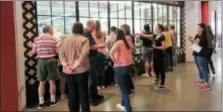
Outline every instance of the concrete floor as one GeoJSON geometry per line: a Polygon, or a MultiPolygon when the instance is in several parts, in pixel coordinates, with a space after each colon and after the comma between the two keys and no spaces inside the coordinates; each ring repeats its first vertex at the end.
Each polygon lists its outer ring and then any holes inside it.
{"type": "MultiPolygon", "coordinates": [[[[153,78],[148,78],[136,77],[134,80],[135,88],[136,88],[135,92],[131,97],[131,102],[133,111],[221,111],[221,71],[221,56],[219,52],[213,58],[216,70],[215,78],[211,77],[210,79],[211,85],[211,91],[206,92],[198,87],[193,82],[197,80],[198,73],[194,64],[194,63],[179,64],[177,68],[172,72],[167,73],[167,78],[166,85],[167,89],[163,90],[153,90],[152,85],[153,78]]],[[[114,86],[109,86],[103,93],[106,98],[104,102],[99,105],[95,107],[91,107],[91,111],[120,111],[116,108],[116,104],[120,102],[120,95],[119,88],[114,86]]],[[[46,111],[68,111],[67,104],[67,100],[63,100],[58,103],[56,107],[52,108],[46,108],[42,110],[46,111]]],[[[32,110],[37,111],[34,109],[27,109],[32,110]]]]}

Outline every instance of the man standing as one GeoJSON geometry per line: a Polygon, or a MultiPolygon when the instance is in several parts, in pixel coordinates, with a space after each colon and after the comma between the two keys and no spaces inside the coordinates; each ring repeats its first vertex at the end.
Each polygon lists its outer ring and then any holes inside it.
{"type": "MultiPolygon", "coordinates": [[[[146,38],[140,37],[141,41],[142,39],[143,45],[143,57],[145,64],[145,74],[141,75],[144,77],[150,77],[152,76],[153,62],[152,64],[153,52],[153,47],[152,49],[153,40],[148,39],[146,38]]],[[[144,32],[142,33],[149,35],[153,34],[152,33],[150,30],[150,26],[149,24],[145,24],[144,27],[144,32]]]]}
{"type": "Polygon", "coordinates": [[[90,20],[87,23],[87,24],[86,28],[84,32],[84,36],[88,38],[89,40],[90,45],[90,49],[89,58],[90,62],[89,79],[89,95],[90,103],[92,106],[96,106],[97,105],[99,101],[103,100],[104,98],[103,96],[98,94],[98,92],[96,82],[96,77],[98,72],[97,71],[97,62],[98,54],[97,49],[105,47],[105,44],[97,45],[96,44],[96,43],[91,33],[93,32],[95,28],[95,24],[94,21],[90,20]]]}
{"type": "Polygon", "coordinates": [[[48,79],[49,80],[50,88],[51,99],[51,103],[50,106],[52,107],[56,106],[56,100],[55,95],[56,91],[55,80],[59,79],[58,78],[56,74],[57,74],[57,61],[55,58],[56,55],[59,49],[59,43],[57,39],[53,36],[54,34],[54,32],[52,26],[48,25],[46,25],[43,29],[43,31],[44,35],[38,37],[34,40],[33,47],[32,49],[33,53],[37,53],[38,62],[37,67],[37,75],[38,81],[40,81],[38,90],[39,98],[39,104],[38,109],[42,109],[44,105],[44,99],[45,87],[45,83],[48,79]]]}

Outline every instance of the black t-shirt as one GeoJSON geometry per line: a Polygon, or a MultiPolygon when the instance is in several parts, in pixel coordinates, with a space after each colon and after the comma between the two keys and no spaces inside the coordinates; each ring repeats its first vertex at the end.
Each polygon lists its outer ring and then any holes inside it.
{"type": "MultiPolygon", "coordinates": [[[[157,34],[155,34],[153,35],[154,39],[154,43],[156,47],[158,47],[162,46],[162,42],[165,41],[165,37],[166,36],[162,35],[159,37],[157,37],[157,34]]],[[[157,49],[152,50],[154,51],[154,57],[159,56],[163,56],[163,51],[165,50],[157,49]]]]}
{"type": "MultiPolygon", "coordinates": [[[[94,39],[91,34],[92,33],[85,30],[83,34],[84,36],[88,38],[90,45],[91,46],[97,45],[96,44],[96,43],[94,39]]],[[[89,56],[95,56],[97,54],[97,50],[90,50],[89,56]]]]}
{"type": "Polygon", "coordinates": [[[202,47],[201,51],[198,53],[194,51],[193,50],[193,55],[197,56],[201,56],[206,57],[208,56],[208,42],[207,38],[199,34],[196,34],[195,37],[195,39],[199,39],[198,38],[200,39],[199,43],[198,43],[200,47],[202,47]]]}
{"type": "MultiPolygon", "coordinates": [[[[143,43],[143,47],[152,47],[153,41],[149,39],[142,37],[139,38],[141,39],[143,43]]],[[[144,32],[144,34],[151,35],[153,33],[151,32],[144,32]]]]}

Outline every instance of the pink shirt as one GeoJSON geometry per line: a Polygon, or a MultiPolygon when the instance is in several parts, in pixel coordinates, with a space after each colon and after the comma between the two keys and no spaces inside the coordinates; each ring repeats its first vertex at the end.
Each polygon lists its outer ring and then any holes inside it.
{"type": "Polygon", "coordinates": [[[114,52],[114,57],[117,63],[115,63],[115,67],[122,66],[128,66],[132,64],[132,52],[131,48],[127,49],[124,43],[124,41],[120,40],[115,43],[117,43],[119,47],[118,47],[117,51],[114,52]]]}

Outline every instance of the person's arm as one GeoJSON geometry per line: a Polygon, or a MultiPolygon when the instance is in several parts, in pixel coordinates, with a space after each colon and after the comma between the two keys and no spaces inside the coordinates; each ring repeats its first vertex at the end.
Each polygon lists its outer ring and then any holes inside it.
{"type": "Polygon", "coordinates": [[[141,32],[141,34],[139,33],[134,34],[140,36],[138,37],[146,38],[152,40],[153,40],[153,35],[142,34],[141,32]]]}
{"type": "Polygon", "coordinates": [[[34,55],[37,51],[35,42],[32,46],[32,52],[34,55]]]}
{"type": "Polygon", "coordinates": [[[66,54],[65,56],[64,45],[67,43],[65,42],[64,41],[60,49],[59,54],[59,59],[61,63],[64,67],[68,66],[67,59],[66,54]]]}
{"type": "Polygon", "coordinates": [[[114,57],[114,52],[117,51],[118,47],[119,49],[119,45],[116,41],[116,43],[114,43],[113,47],[111,49],[109,54],[112,61],[116,64],[117,64],[117,62],[114,57]]]}
{"type": "Polygon", "coordinates": [[[79,57],[77,61],[72,65],[72,69],[74,69],[74,70],[78,68],[83,62],[85,58],[89,55],[90,45],[88,39],[86,39],[83,44],[83,46],[79,57]]]}
{"type": "Polygon", "coordinates": [[[55,48],[56,46],[56,52],[59,53],[60,47],[59,40],[56,39],[55,42],[56,40],[55,46],[56,44],[55,48]]]}

